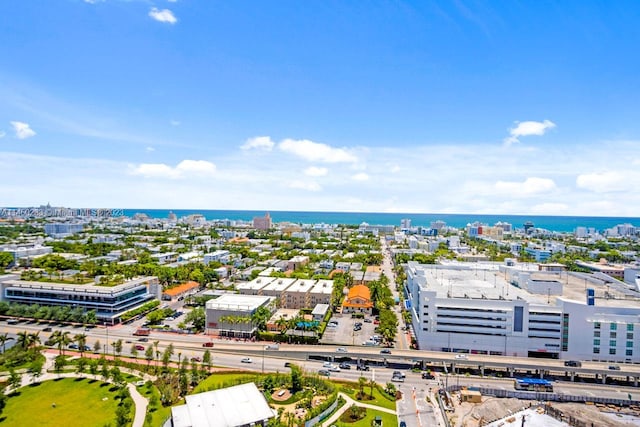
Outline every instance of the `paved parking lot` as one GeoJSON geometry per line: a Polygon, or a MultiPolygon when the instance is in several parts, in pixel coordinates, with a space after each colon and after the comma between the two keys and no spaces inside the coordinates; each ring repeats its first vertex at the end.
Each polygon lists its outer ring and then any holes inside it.
{"type": "MultiPolygon", "coordinates": [[[[375,326],[372,321],[370,324],[361,319],[352,319],[350,314],[334,314],[330,321],[335,321],[339,324],[335,327],[326,327],[321,343],[325,344],[348,345],[362,345],[363,342],[368,340],[374,333],[375,326]],[[362,323],[361,330],[357,331],[354,331],[354,326],[356,322],[362,323]]],[[[373,320],[373,316],[367,316],[372,320],[373,320]]]]}

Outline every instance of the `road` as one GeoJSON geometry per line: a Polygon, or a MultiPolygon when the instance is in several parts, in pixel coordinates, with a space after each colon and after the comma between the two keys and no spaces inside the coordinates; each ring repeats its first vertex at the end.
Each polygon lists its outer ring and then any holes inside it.
{"type": "MultiPolygon", "coordinates": [[[[402,301],[402,297],[396,289],[396,277],[393,268],[393,263],[385,237],[380,237],[381,249],[383,255],[382,272],[389,280],[389,288],[394,299],[398,298],[402,301]]],[[[410,334],[404,330],[404,321],[402,317],[401,305],[397,305],[393,309],[397,317],[400,330],[396,337],[395,348],[402,350],[406,350],[411,348],[411,341],[410,334]]]]}

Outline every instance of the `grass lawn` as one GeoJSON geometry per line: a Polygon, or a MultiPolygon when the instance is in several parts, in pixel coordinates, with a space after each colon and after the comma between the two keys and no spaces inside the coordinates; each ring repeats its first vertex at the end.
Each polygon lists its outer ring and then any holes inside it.
{"type": "Polygon", "coordinates": [[[359,391],[359,387],[357,383],[353,382],[354,383],[342,383],[343,385],[342,391],[349,395],[349,396],[355,400],[363,403],[370,404],[383,407],[389,409],[396,410],[396,403],[394,399],[390,399],[377,388],[373,388],[373,399],[369,400],[368,398],[370,391],[370,387],[364,387],[364,393],[367,397],[367,399],[359,400],[356,397],[359,391]]]}
{"type": "MultiPolygon", "coordinates": [[[[232,372],[228,373],[215,373],[211,375],[207,378],[201,382],[196,387],[190,394],[194,394],[206,391],[212,387],[219,388],[224,384],[237,379],[241,378],[245,378],[249,379],[261,376],[262,374],[258,373],[248,372],[232,372]]],[[[249,380],[245,382],[251,382],[249,380]]]]}
{"type": "Polygon", "coordinates": [[[90,427],[100,427],[115,422],[115,413],[118,402],[115,398],[115,393],[109,390],[111,385],[87,379],[64,378],[64,379],[47,381],[31,386],[27,386],[18,390],[19,394],[9,398],[0,423],[3,427],[42,426],[49,426],[53,427],[79,425],[90,427]]]}
{"type": "Polygon", "coordinates": [[[337,427],[371,427],[372,422],[376,416],[380,416],[382,419],[383,427],[395,427],[398,425],[397,416],[390,414],[384,412],[367,409],[367,415],[363,419],[353,423],[346,423],[339,420],[334,423],[337,427]]]}

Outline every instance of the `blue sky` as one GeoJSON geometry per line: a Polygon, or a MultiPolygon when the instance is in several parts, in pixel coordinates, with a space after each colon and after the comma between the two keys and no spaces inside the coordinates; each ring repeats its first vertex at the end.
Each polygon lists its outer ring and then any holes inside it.
{"type": "Polygon", "coordinates": [[[184,0],[34,0],[1,2],[0,49],[0,206],[24,206],[45,203],[77,207],[239,209],[637,216],[640,209],[640,104],[639,2],[467,1],[402,2],[318,1],[229,2],[184,0]]]}

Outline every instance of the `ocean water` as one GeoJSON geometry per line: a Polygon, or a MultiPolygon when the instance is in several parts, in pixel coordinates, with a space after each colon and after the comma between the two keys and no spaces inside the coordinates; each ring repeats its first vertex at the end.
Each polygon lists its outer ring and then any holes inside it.
{"type": "MultiPolygon", "coordinates": [[[[525,222],[531,221],[536,227],[559,232],[573,232],[578,226],[591,227],[601,231],[619,224],[629,223],[636,226],[640,226],[640,218],[610,217],[552,216],[520,215],[489,215],[467,214],[424,214],[341,212],[270,211],[269,211],[273,222],[288,222],[304,224],[360,224],[364,222],[373,225],[392,225],[399,226],[401,219],[410,218],[412,226],[422,226],[429,227],[432,221],[441,220],[449,226],[461,228],[475,221],[489,225],[493,225],[499,221],[511,223],[515,228],[522,228],[525,222]]],[[[136,213],[144,213],[153,218],[167,218],[170,212],[175,213],[179,218],[185,216],[193,214],[201,214],[208,220],[221,220],[225,219],[250,221],[257,216],[264,216],[265,211],[225,210],[176,210],[154,209],[124,209],[124,215],[131,217],[136,213]]]]}

